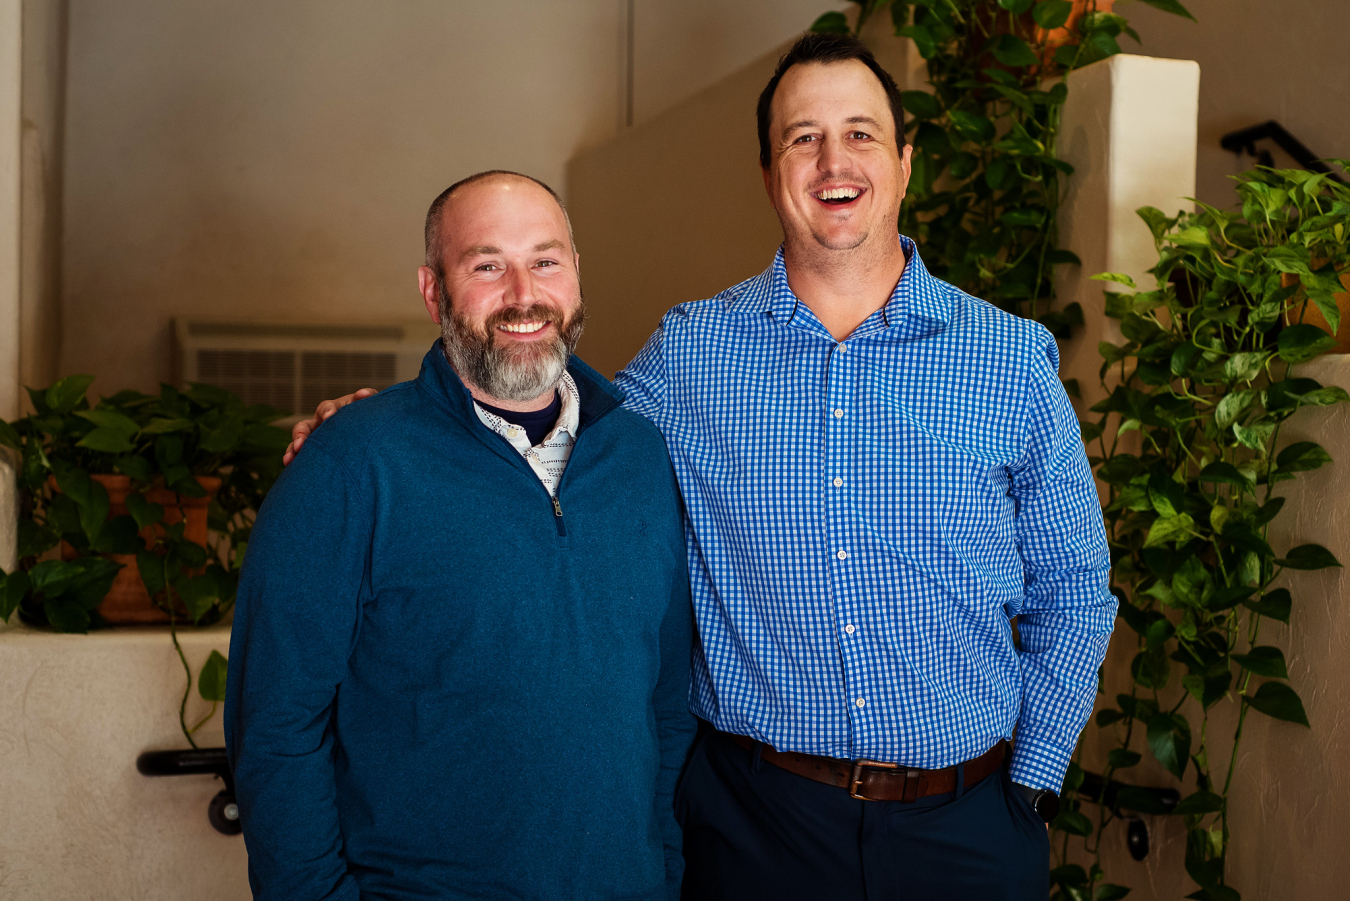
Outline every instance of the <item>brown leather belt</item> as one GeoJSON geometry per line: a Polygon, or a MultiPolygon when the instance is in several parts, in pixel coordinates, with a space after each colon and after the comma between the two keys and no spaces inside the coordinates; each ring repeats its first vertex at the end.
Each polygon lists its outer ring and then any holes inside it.
{"type": "MultiPolygon", "coordinates": [[[[902,767],[897,764],[861,759],[854,761],[790,752],[781,752],[740,734],[722,733],[752,753],[758,745],[763,760],[799,776],[847,790],[852,797],[862,800],[911,802],[921,797],[954,792],[956,787],[956,766],[933,770],[902,767]]],[[[1002,767],[1008,752],[1008,741],[1001,740],[986,752],[964,764],[964,788],[969,789],[1002,767]]]]}

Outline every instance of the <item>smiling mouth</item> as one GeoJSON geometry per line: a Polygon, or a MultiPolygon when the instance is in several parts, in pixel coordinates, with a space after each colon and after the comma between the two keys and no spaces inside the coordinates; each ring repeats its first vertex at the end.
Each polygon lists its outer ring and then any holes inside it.
{"type": "Polygon", "coordinates": [[[851,203],[859,198],[863,194],[863,189],[851,186],[835,187],[823,189],[812,194],[818,201],[833,206],[842,206],[851,203]]]}
{"type": "Polygon", "coordinates": [[[546,321],[525,321],[527,322],[504,323],[497,326],[498,330],[514,334],[527,335],[534,334],[544,329],[550,323],[546,321]]]}

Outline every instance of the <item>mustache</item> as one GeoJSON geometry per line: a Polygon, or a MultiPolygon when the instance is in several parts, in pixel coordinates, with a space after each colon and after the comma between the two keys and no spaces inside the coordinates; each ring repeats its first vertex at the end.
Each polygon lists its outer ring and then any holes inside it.
{"type": "Polygon", "coordinates": [[[564,317],[561,311],[547,304],[535,304],[527,308],[505,308],[494,313],[485,320],[484,324],[489,333],[500,325],[504,325],[535,321],[551,323],[560,327],[564,321],[564,317]]]}

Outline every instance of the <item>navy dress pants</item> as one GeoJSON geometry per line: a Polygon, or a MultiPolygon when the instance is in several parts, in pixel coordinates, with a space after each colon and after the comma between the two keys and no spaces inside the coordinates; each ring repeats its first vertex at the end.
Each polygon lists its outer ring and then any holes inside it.
{"type": "Polygon", "coordinates": [[[856,800],[842,789],[800,777],[764,761],[723,734],[705,729],[677,791],[675,805],[684,833],[684,901],[961,901],[1046,901],[1049,893],[1049,843],[1044,823],[1001,770],[968,789],[918,799],[912,803],[856,800]]]}

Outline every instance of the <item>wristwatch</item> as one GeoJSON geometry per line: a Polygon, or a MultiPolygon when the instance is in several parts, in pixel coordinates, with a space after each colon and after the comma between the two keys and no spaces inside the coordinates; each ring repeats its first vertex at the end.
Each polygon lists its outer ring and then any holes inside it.
{"type": "Polygon", "coordinates": [[[1049,823],[1057,817],[1060,807],[1060,799],[1056,792],[1049,789],[1037,789],[1017,783],[1012,784],[1020,792],[1044,822],[1049,823]]]}

